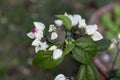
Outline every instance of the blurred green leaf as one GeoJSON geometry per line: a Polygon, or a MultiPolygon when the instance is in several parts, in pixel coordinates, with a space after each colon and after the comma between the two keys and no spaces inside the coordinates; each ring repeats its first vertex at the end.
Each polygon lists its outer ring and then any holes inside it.
{"type": "Polygon", "coordinates": [[[71,21],[67,16],[63,15],[57,15],[55,16],[59,18],[63,21],[63,25],[65,25],[65,27],[68,31],[69,30],[72,28],[72,24],[71,21]]]}
{"type": "Polygon", "coordinates": [[[64,55],[67,55],[71,50],[72,52],[73,47],[74,49],[74,44],[73,43],[69,43],[67,44],[66,45],[64,51],[64,55]]]}
{"type": "Polygon", "coordinates": [[[54,60],[52,56],[53,54],[53,52],[51,51],[40,51],[34,56],[33,60],[33,64],[36,66],[47,69],[53,68],[60,64],[62,62],[63,58],[63,57],[59,59],[55,60],[54,60]]]}
{"type": "Polygon", "coordinates": [[[103,38],[105,39],[99,40],[101,41],[96,41],[97,46],[97,50],[100,52],[102,52],[108,50],[109,46],[110,48],[111,40],[110,40],[103,38]]]}
{"type": "Polygon", "coordinates": [[[95,42],[90,38],[89,38],[83,37],[85,38],[80,38],[75,41],[75,46],[72,51],[73,55],[77,61],[78,61],[85,64],[89,64],[92,60],[92,58],[96,55],[97,51],[97,48],[95,42]]]}
{"type": "Polygon", "coordinates": [[[114,80],[120,80],[120,70],[116,70],[118,71],[116,72],[114,80]]]}
{"type": "Polygon", "coordinates": [[[117,17],[115,18],[120,17],[120,7],[118,6],[117,5],[114,9],[115,17],[117,17]]]}
{"type": "Polygon", "coordinates": [[[98,80],[98,74],[95,66],[91,64],[87,65],[85,64],[81,64],[83,65],[80,65],[79,71],[77,76],[77,80],[98,80]]]}

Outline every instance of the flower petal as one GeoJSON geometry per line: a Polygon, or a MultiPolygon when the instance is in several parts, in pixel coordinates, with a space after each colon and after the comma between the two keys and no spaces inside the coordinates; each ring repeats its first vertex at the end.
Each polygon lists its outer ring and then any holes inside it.
{"type": "Polygon", "coordinates": [[[120,39],[120,34],[118,34],[118,39],[120,39]]]}
{"type": "Polygon", "coordinates": [[[77,14],[76,14],[72,16],[78,20],[78,21],[81,20],[81,16],[77,14]]]}
{"type": "Polygon", "coordinates": [[[54,45],[50,47],[49,50],[52,51],[58,48],[57,47],[57,46],[54,45]]]}
{"type": "Polygon", "coordinates": [[[41,40],[43,37],[43,33],[41,32],[36,32],[35,35],[36,39],[37,39],[41,40]]]}
{"type": "Polygon", "coordinates": [[[97,31],[96,31],[91,35],[93,36],[91,36],[94,41],[97,41],[103,39],[103,36],[101,35],[102,34],[97,31]]]}
{"type": "Polygon", "coordinates": [[[31,32],[30,32],[26,34],[28,35],[27,36],[32,39],[35,39],[35,35],[31,32]]]}
{"type": "Polygon", "coordinates": [[[66,80],[66,77],[62,74],[60,74],[56,76],[54,80],[66,80]]]}
{"type": "Polygon", "coordinates": [[[55,49],[53,53],[53,59],[58,59],[62,57],[62,55],[63,51],[60,49],[55,49]]]}
{"type": "Polygon", "coordinates": [[[35,49],[36,54],[40,49],[40,46],[36,46],[35,49]]]}
{"type": "Polygon", "coordinates": [[[56,31],[56,29],[55,25],[50,25],[49,28],[49,32],[56,31]]]}
{"type": "Polygon", "coordinates": [[[87,25],[86,28],[86,32],[88,35],[92,35],[98,28],[96,24],[92,25],[87,25]]]}
{"type": "Polygon", "coordinates": [[[32,46],[39,46],[41,42],[37,39],[36,39],[32,42],[32,46]]]}
{"type": "Polygon", "coordinates": [[[81,28],[85,28],[86,26],[86,24],[85,19],[81,19],[80,21],[79,19],[79,23],[78,27],[81,28]]]}
{"type": "Polygon", "coordinates": [[[54,23],[58,26],[62,26],[63,22],[60,20],[55,20],[54,23]]]}
{"type": "Polygon", "coordinates": [[[58,38],[58,34],[56,32],[52,32],[51,36],[51,40],[53,40],[57,38],[58,38]]]}
{"type": "Polygon", "coordinates": [[[40,47],[41,45],[40,50],[45,50],[49,47],[47,43],[45,42],[41,42],[40,45],[40,47]]]}
{"type": "Polygon", "coordinates": [[[39,22],[33,22],[35,26],[36,29],[42,31],[44,30],[45,26],[43,23],[39,22]]]}
{"type": "Polygon", "coordinates": [[[76,26],[78,23],[79,19],[81,19],[81,16],[77,15],[72,15],[74,16],[70,15],[66,14],[68,13],[63,14],[68,17],[68,19],[69,17],[72,23],[72,26],[76,26]]]}

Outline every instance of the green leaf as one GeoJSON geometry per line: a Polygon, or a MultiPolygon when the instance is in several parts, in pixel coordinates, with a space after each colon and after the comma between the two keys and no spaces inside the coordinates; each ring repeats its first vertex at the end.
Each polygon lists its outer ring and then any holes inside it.
{"type": "Polygon", "coordinates": [[[74,44],[72,43],[68,43],[65,47],[64,51],[64,55],[67,55],[71,50],[72,52],[73,47],[74,49],[74,44]]]}
{"type": "Polygon", "coordinates": [[[79,71],[77,76],[77,80],[98,80],[98,74],[95,66],[91,64],[89,65],[84,64],[80,65],[79,71]]]}
{"type": "MultiPolygon", "coordinates": [[[[120,80],[120,70],[119,69],[115,69],[117,70],[113,70],[115,71],[110,73],[113,75],[112,77],[115,79],[113,80],[120,80]]],[[[111,76],[111,75],[110,74],[110,76],[111,76]]]]}
{"type": "Polygon", "coordinates": [[[97,51],[96,45],[94,41],[90,38],[83,37],[85,38],[79,38],[79,39],[75,41],[75,45],[72,51],[73,55],[77,61],[78,61],[85,64],[90,64],[90,63],[95,55],[96,55],[97,51]]]}
{"type": "Polygon", "coordinates": [[[62,62],[63,58],[63,57],[59,59],[55,60],[54,60],[52,56],[53,54],[53,52],[51,51],[40,51],[34,56],[33,60],[33,64],[38,67],[48,69],[53,68],[60,64],[62,62]]]}
{"type": "Polygon", "coordinates": [[[67,30],[70,30],[72,27],[72,22],[71,21],[67,16],[63,15],[56,15],[56,17],[60,18],[63,22],[63,24],[67,30]]]}
{"type": "Polygon", "coordinates": [[[105,39],[99,40],[101,41],[96,41],[97,46],[97,50],[100,52],[102,52],[108,50],[109,46],[110,48],[111,41],[107,39],[103,38],[105,39]]]}

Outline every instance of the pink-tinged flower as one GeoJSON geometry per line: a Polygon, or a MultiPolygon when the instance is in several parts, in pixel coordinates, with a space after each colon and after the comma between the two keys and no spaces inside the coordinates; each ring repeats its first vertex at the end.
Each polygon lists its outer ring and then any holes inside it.
{"type": "Polygon", "coordinates": [[[28,33],[27,36],[32,39],[37,39],[41,40],[43,37],[43,33],[45,26],[43,23],[39,22],[34,22],[35,28],[31,30],[32,31],[28,33]]]}

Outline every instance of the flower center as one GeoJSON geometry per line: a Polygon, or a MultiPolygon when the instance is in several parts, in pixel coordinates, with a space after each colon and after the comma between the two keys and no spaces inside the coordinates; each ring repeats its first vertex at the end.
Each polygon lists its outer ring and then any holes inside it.
{"type": "Polygon", "coordinates": [[[31,32],[33,33],[37,32],[36,29],[32,29],[31,32]]]}

